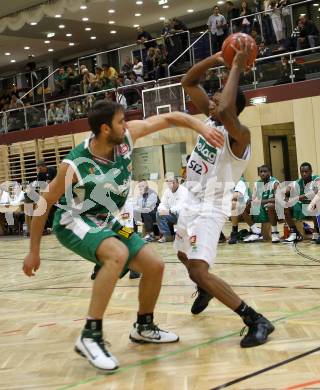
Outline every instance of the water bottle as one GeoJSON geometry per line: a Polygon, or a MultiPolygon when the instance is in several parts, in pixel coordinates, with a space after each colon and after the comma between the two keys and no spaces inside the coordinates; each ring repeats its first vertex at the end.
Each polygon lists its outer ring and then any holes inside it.
{"type": "Polygon", "coordinates": [[[22,231],[23,229],[23,236],[26,237],[28,236],[28,227],[25,221],[23,224],[22,231]]]}

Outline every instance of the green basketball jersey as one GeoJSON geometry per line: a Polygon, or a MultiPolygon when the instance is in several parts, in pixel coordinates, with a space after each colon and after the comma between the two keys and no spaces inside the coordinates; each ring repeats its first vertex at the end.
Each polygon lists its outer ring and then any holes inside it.
{"type": "Polygon", "coordinates": [[[130,133],[126,131],[124,142],[114,148],[114,158],[112,161],[103,159],[92,154],[90,147],[90,138],[89,138],[72,150],[63,161],[71,166],[76,173],[78,181],[67,189],[65,195],[59,200],[59,206],[60,210],[65,210],[74,215],[89,215],[106,214],[111,217],[116,214],[125,204],[130,188],[132,169],[132,155],[133,147],[130,133]]]}
{"type": "Polygon", "coordinates": [[[309,195],[311,198],[307,200],[302,201],[302,203],[306,203],[306,204],[310,203],[310,199],[315,195],[315,191],[313,190],[317,189],[317,184],[316,186],[315,181],[319,180],[320,177],[317,175],[312,175],[311,180],[309,183],[305,184],[302,178],[301,178],[296,181],[297,187],[298,185],[297,192],[298,190],[298,195],[309,195]]]}
{"type": "Polygon", "coordinates": [[[270,199],[275,197],[275,193],[274,188],[275,184],[280,182],[274,177],[270,176],[269,180],[265,183],[264,183],[262,179],[258,180],[255,184],[256,194],[257,198],[263,200],[270,199]]]}

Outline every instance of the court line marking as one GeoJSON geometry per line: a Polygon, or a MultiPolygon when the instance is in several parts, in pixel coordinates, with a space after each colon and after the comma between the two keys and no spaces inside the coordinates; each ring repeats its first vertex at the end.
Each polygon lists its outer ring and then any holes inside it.
{"type": "Polygon", "coordinates": [[[320,382],[320,378],[319,380],[315,380],[303,383],[298,384],[288,387],[281,389],[282,390],[292,390],[302,388],[309,387],[315,384],[319,384],[320,382]]]}
{"type": "MultiPolygon", "coordinates": [[[[122,367],[120,367],[117,371],[112,373],[112,375],[116,375],[120,373],[124,372],[137,367],[147,365],[156,361],[163,360],[179,354],[193,350],[199,348],[203,348],[215,343],[228,339],[234,336],[239,334],[239,331],[236,331],[220,337],[211,339],[205,342],[186,347],[164,354],[156,356],[152,358],[145,359],[129,365],[122,367]]],[[[75,383],[64,386],[56,390],[65,390],[77,387],[77,386],[100,380],[106,377],[106,374],[102,375],[96,375],[75,383]]],[[[320,305],[314,307],[297,312],[294,312],[286,316],[284,316],[272,321],[273,323],[281,321],[289,318],[294,317],[314,311],[320,309],[320,305]]],[[[317,348],[320,349],[320,347],[317,348]]]]}
{"type": "Polygon", "coordinates": [[[320,351],[320,347],[317,347],[313,349],[300,354],[284,360],[256,371],[250,373],[246,375],[242,376],[230,381],[223,384],[210,389],[211,390],[220,390],[233,385],[254,377],[264,373],[285,365],[291,363],[291,362],[305,357],[311,354],[316,353],[320,351]]]}

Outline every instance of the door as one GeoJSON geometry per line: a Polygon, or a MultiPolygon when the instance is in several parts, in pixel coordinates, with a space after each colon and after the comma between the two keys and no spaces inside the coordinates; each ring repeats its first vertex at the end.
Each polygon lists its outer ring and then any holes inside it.
{"type": "Polygon", "coordinates": [[[279,138],[269,138],[270,158],[271,162],[272,176],[276,177],[280,182],[285,181],[285,172],[284,165],[285,167],[284,154],[284,150],[283,139],[279,137],[279,138]]]}

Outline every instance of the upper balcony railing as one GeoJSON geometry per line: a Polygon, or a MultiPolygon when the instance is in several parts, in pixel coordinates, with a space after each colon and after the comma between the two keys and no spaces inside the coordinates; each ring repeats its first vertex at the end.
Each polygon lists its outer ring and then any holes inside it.
{"type": "MultiPolygon", "coordinates": [[[[49,102],[40,103],[32,106],[28,103],[21,108],[0,112],[0,132],[4,133],[67,122],[86,117],[89,110],[95,100],[100,99],[116,101],[122,104],[126,110],[140,110],[144,117],[167,111],[178,110],[186,110],[186,98],[181,83],[182,74],[156,80],[74,96],[49,102]]],[[[257,59],[255,65],[252,69],[241,76],[240,85],[243,90],[255,89],[268,86],[290,83],[316,78],[320,78],[320,46],[313,48],[257,59]]],[[[226,80],[227,71],[226,67],[217,67],[208,71],[202,85],[209,95],[222,86],[226,80]]]]}

